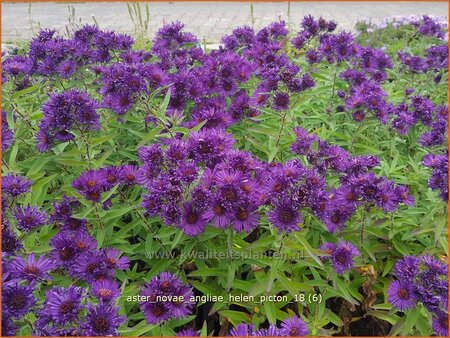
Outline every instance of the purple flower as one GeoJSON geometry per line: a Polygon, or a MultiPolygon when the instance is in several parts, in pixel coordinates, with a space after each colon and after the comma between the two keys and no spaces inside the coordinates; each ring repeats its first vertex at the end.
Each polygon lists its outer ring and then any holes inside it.
{"type": "Polygon", "coordinates": [[[2,290],[2,310],[3,316],[11,318],[20,319],[32,309],[36,302],[34,295],[33,297],[34,286],[34,282],[26,286],[20,285],[16,282],[14,283],[8,283],[3,285],[2,290]]]}
{"type": "Polygon", "coordinates": [[[112,301],[120,296],[119,284],[113,280],[109,279],[101,279],[103,280],[94,281],[92,284],[92,292],[96,298],[103,301],[104,302],[108,302],[112,301]]]}
{"type": "Polygon", "coordinates": [[[76,256],[79,252],[79,249],[76,244],[72,233],[63,231],[59,233],[50,240],[50,245],[53,249],[50,254],[50,256],[55,262],[59,266],[70,267],[75,261],[76,256]]]}
{"type": "Polygon", "coordinates": [[[214,227],[220,228],[224,228],[228,227],[231,223],[232,216],[230,212],[229,212],[224,208],[219,200],[213,200],[208,208],[205,212],[203,217],[207,222],[211,222],[214,227]]]}
{"type": "Polygon", "coordinates": [[[6,318],[6,314],[2,316],[1,333],[3,337],[11,336],[15,336],[17,335],[18,327],[13,321],[11,318],[6,318]]]}
{"type": "Polygon", "coordinates": [[[291,150],[295,153],[299,155],[306,155],[310,153],[312,145],[317,141],[319,140],[318,136],[313,134],[309,134],[306,130],[300,127],[295,127],[294,131],[296,135],[296,141],[291,146],[291,150]]]}
{"type": "Polygon", "coordinates": [[[187,328],[189,329],[184,329],[178,332],[177,332],[176,336],[181,336],[192,337],[196,336],[195,337],[199,336],[199,335],[198,331],[195,331],[191,328],[187,328]]]}
{"type": "Polygon", "coordinates": [[[91,283],[98,280],[112,278],[114,275],[114,271],[107,266],[102,253],[98,251],[88,252],[82,254],[78,256],[74,264],[70,268],[71,273],[73,276],[91,283]]]}
{"type": "Polygon", "coordinates": [[[387,293],[388,295],[388,301],[397,308],[402,311],[416,307],[416,300],[411,283],[400,280],[394,280],[389,286],[387,293]]]}
{"type": "Polygon", "coordinates": [[[60,324],[66,324],[77,319],[78,319],[79,314],[83,307],[81,303],[83,296],[83,289],[79,287],[71,286],[67,288],[55,286],[46,292],[46,298],[42,312],[46,314],[46,316],[50,317],[53,322],[60,324]]]}
{"type": "Polygon", "coordinates": [[[274,110],[281,111],[287,110],[289,107],[290,98],[288,93],[280,92],[276,92],[278,93],[275,93],[272,99],[273,103],[272,106],[274,110]]]}
{"type": "Polygon", "coordinates": [[[292,337],[299,336],[304,336],[308,335],[309,331],[307,326],[301,318],[294,316],[295,317],[291,317],[284,320],[281,325],[281,329],[285,332],[286,336],[292,337]]]}
{"type": "Polygon", "coordinates": [[[107,266],[110,269],[127,270],[129,267],[129,261],[128,257],[124,256],[120,257],[121,252],[118,250],[114,248],[108,247],[102,249],[103,254],[104,253],[107,266]]]}
{"type": "Polygon", "coordinates": [[[28,205],[23,208],[21,207],[15,207],[13,214],[17,221],[17,228],[24,231],[29,231],[37,227],[41,226],[45,224],[47,220],[47,214],[44,212],[40,212],[37,207],[32,206],[28,205]]]}
{"type": "Polygon", "coordinates": [[[440,336],[448,337],[448,329],[449,325],[448,314],[444,312],[440,311],[437,316],[433,316],[432,326],[434,331],[440,336]]]}
{"type": "Polygon", "coordinates": [[[400,279],[412,281],[416,278],[419,272],[420,260],[418,257],[414,256],[405,256],[403,259],[398,261],[395,265],[393,271],[397,277],[401,278],[400,279]]]}
{"type": "Polygon", "coordinates": [[[253,325],[247,324],[238,324],[236,327],[232,328],[230,332],[230,336],[239,337],[249,337],[254,335],[253,333],[254,327],[253,325]]]}
{"type": "Polygon", "coordinates": [[[73,181],[72,185],[77,191],[88,199],[94,202],[99,202],[101,198],[101,193],[105,191],[107,182],[104,171],[94,170],[89,170],[82,173],[78,178],[73,181]]]}
{"type": "Polygon", "coordinates": [[[7,195],[13,197],[13,198],[29,192],[32,184],[32,181],[28,179],[24,176],[16,175],[10,173],[2,177],[2,192],[7,195]]]}
{"type": "Polygon", "coordinates": [[[245,204],[238,207],[235,213],[233,221],[233,228],[238,232],[244,231],[248,233],[257,227],[260,219],[260,215],[255,207],[251,207],[245,204]]]}
{"type": "Polygon", "coordinates": [[[268,214],[268,218],[269,222],[281,230],[289,232],[292,231],[296,231],[300,229],[299,224],[302,222],[303,218],[299,212],[291,203],[287,201],[283,203],[275,206],[268,214]]]}
{"type": "Polygon", "coordinates": [[[11,273],[17,278],[22,279],[26,279],[30,281],[35,280],[43,280],[50,279],[49,272],[55,268],[53,261],[48,259],[43,256],[36,260],[34,253],[31,253],[27,259],[20,257],[16,258],[10,262],[8,266],[11,273]]]}
{"type": "Polygon", "coordinates": [[[264,329],[265,328],[257,330],[259,331],[254,332],[254,336],[269,337],[271,337],[284,336],[285,334],[284,330],[280,329],[274,325],[270,325],[268,328],[264,329]]]}
{"type": "Polygon", "coordinates": [[[143,312],[148,323],[155,324],[173,318],[182,318],[187,316],[192,313],[194,302],[190,300],[193,294],[191,288],[183,284],[181,280],[176,276],[168,272],[162,272],[145,285],[142,295],[148,297],[140,305],[143,312]],[[157,296],[169,296],[173,299],[171,300],[162,301],[157,299],[157,296]],[[175,301],[174,297],[179,297],[175,301]]]}
{"type": "Polygon", "coordinates": [[[335,268],[336,273],[341,274],[352,269],[354,265],[354,259],[360,255],[359,250],[350,242],[341,240],[336,244],[329,243],[325,243],[321,246],[321,250],[332,256],[330,257],[334,270],[335,268]]]}
{"type": "Polygon", "coordinates": [[[126,318],[125,316],[120,316],[118,313],[119,308],[115,306],[110,303],[100,303],[95,307],[89,303],[88,308],[88,312],[85,321],[82,325],[85,335],[90,336],[114,336],[118,335],[117,329],[121,324],[125,322],[126,318]]]}
{"type": "Polygon", "coordinates": [[[21,242],[18,238],[14,231],[12,230],[6,220],[2,216],[2,244],[1,246],[3,255],[8,257],[9,256],[14,256],[23,246],[21,242]]]}
{"type": "Polygon", "coordinates": [[[205,228],[207,223],[202,214],[199,210],[196,210],[195,206],[191,203],[185,203],[183,208],[180,227],[184,233],[190,236],[195,236],[203,232],[205,228]]]}
{"type": "Polygon", "coordinates": [[[3,111],[2,112],[2,132],[1,136],[2,140],[2,150],[3,152],[7,151],[10,146],[14,143],[14,134],[12,130],[9,127],[7,120],[7,113],[3,111]]]}

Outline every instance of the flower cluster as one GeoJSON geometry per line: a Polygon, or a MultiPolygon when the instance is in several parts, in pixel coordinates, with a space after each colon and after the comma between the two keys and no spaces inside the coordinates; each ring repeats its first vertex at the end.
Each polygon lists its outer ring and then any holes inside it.
{"type": "MultiPolygon", "coordinates": [[[[313,172],[307,179],[309,186],[313,181],[320,192],[315,192],[315,204],[310,205],[314,212],[325,224],[330,232],[340,231],[355,212],[357,208],[363,205],[370,206],[374,205],[386,212],[392,212],[398,209],[400,204],[414,205],[414,198],[409,194],[407,186],[397,185],[392,181],[382,176],[377,176],[369,170],[379,164],[379,159],[373,156],[351,156],[342,148],[336,145],[331,145],[300,127],[295,128],[296,140],[291,148],[294,153],[306,157],[309,164],[313,166],[313,172]],[[325,191],[325,176],[331,172],[340,175],[340,186],[325,191]]],[[[302,188],[295,198],[303,198],[308,196],[308,189],[302,188]]]]}
{"type": "Polygon", "coordinates": [[[263,165],[260,161],[252,157],[249,153],[231,149],[234,141],[230,135],[218,129],[206,129],[199,132],[193,132],[186,141],[178,140],[167,141],[167,145],[156,144],[140,148],[139,153],[140,158],[144,164],[138,169],[137,182],[148,190],[148,194],[144,196],[143,206],[149,216],[160,215],[166,224],[178,226],[188,235],[194,236],[204,231],[208,222],[219,228],[224,228],[232,225],[236,231],[249,231],[258,225],[259,219],[258,208],[264,201],[261,187],[263,183],[262,177],[263,165]]]}
{"type": "MultiPolygon", "coordinates": [[[[15,323],[32,311],[37,318],[32,334],[43,336],[102,336],[117,335],[117,329],[126,318],[118,315],[118,307],[113,304],[120,295],[119,284],[114,280],[115,270],[128,270],[129,262],[127,257],[121,257],[117,249],[106,247],[97,250],[97,242],[89,233],[86,226],[86,220],[76,219],[72,215],[80,204],[77,200],[64,196],[61,202],[54,203],[54,211],[49,219],[44,212],[40,212],[34,207],[28,205],[24,208],[17,206],[11,214],[17,219],[17,228],[23,231],[27,231],[46,222],[55,222],[61,227],[61,231],[49,240],[52,250],[48,256],[44,255],[38,256],[33,253],[23,256],[18,255],[23,245],[7,220],[11,216],[7,212],[2,215],[2,266],[3,270],[2,307],[2,334],[6,336],[17,335],[19,327],[15,323]],[[79,283],[86,283],[81,286],[73,285],[69,287],[54,286],[49,289],[45,288],[55,276],[66,274],[79,283]],[[45,299],[43,304],[38,303],[35,294],[45,290],[45,299]]],[[[7,184],[2,187],[9,198],[20,196],[28,191],[31,181],[21,176],[8,175],[4,180],[7,184]]]]}
{"type": "Polygon", "coordinates": [[[397,262],[394,268],[394,273],[398,279],[393,281],[389,286],[387,293],[389,302],[398,309],[402,311],[409,309],[415,308],[419,301],[434,315],[433,324],[433,328],[438,335],[444,336],[448,336],[448,285],[447,281],[448,267],[447,262],[442,262],[428,255],[421,256],[407,256],[397,262]]]}
{"type": "Polygon", "coordinates": [[[257,330],[255,330],[253,325],[245,324],[240,324],[238,325],[230,331],[230,336],[240,337],[257,336],[275,337],[279,336],[290,337],[300,337],[308,335],[309,331],[307,326],[301,318],[297,317],[291,317],[284,320],[279,327],[271,324],[268,328],[264,328],[257,330]]]}
{"type": "Polygon", "coordinates": [[[99,117],[97,113],[98,104],[90,97],[88,93],[76,89],[72,89],[62,93],[50,94],[50,99],[43,105],[42,110],[44,115],[39,124],[40,129],[37,135],[37,147],[39,151],[44,152],[50,149],[56,140],[62,142],[70,141],[75,139],[74,133],[81,133],[81,137],[87,132],[93,130],[99,130],[100,126],[99,117]]]}
{"type": "Polygon", "coordinates": [[[13,56],[6,60],[7,67],[2,68],[3,73],[8,77],[26,76],[39,75],[48,77],[57,75],[63,78],[68,78],[75,74],[79,68],[96,63],[104,63],[110,61],[117,52],[129,50],[134,42],[130,36],[102,30],[95,26],[86,25],[75,31],[70,39],[66,39],[61,36],[55,35],[56,31],[47,29],[40,31],[36,37],[31,40],[29,51],[27,56],[13,56]]]}
{"type": "Polygon", "coordinates": [[[181,318],[186,317],[192,313],[192,310],[195,303],[191,298],[193,295],[191,288],[183,283],[177,276],[167,272],[163,272],[152,278],[144,287],[141,295],[146,297],[146,300],[141,303],[140,306],[148,323],[153,324],[157,324],[163,321],[173,318],[181,318]]]}
{"type": "Polygon", "coordinates": [[[448,31],[448,19],[445,17],[437,17],[430,15],[419,16],[413,15],[408,16],[394,16],[385,18],[381,23],[377,24],[372,23],[369,19],[363,19],[358,22],[368,26],[371,28],[367,28],[367,32],[370,33],[377,29],[382,29],[391,26],[394,28],[401,28],[404,26],[409,26],[411,25],[415,27],[417,32],[420,34],[428,36],[433,36],[443,40],[447,40],[448,38],[447,29],[448,31]]]}
{"type": "Polygon", "coordinates": [[[436,190],[440,192],[440,196],[444,201],[448,201],[448,149],[443,155],[439,155],[431,154],[425,155],[422,163],[425,166],[433,169],[432,175],[428,183],[429,187],[433,190],[436,190]]]}
{"type": "MultiPolygon", "coordinates": [[[[110,190],[115,186],[120,184],[129,186],[135,184],[137,179],[137,167],[133,165],[124,165],[120,166],[110,166],[94,170],[94,169],[83,172],[79,177],[72,182],[72,186],[82,195],[87,199],[93,202],[100,202],[102,197],[102,193],[110,190]]],[[[105,209],[108,209],[110,204],[110,199],[109,201],[105,201],[103,205],[105,209]]]]}

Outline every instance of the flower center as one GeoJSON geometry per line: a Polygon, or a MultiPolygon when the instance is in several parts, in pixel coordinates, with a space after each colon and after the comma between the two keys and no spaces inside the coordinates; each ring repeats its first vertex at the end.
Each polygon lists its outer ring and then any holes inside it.
{"type": "Polygon", "coordinates": [[[223,207],[219,205],[215,205],[213,209],[214,209],[214,214],[220,216],[224,214],[225,212],[224,208],[223,207]]]}
{"type": "Polygon", "coordinates": [[[96,187],[96,182],[93,180],[88,180],[86,184],[87,184],[88,187],[93,188],[95,185],[96,187]]]}
{"type": "Polygon", "coordinates": [[[107,298],[111,297],[112,293],[112,291],[108,289],[100,289],[98,292],[99,296],[103,298],[107,298]]]}
{"type": "Polygon", "coordinates": [[[403,289],[400,289],[398,292],[398,296],[403,299],[404,299],[408,298],[408,294],[409,295],[407,290],[403,289]]]}
{"type": "Polygon", "coordinates": [[[37,266],[27,265],[24,270],[24,271],[26,274],[37,275],[39,272],[39,268],[35,267],[37,266]]]}
{"type": "Polygon", "coordinates": [[[61,260],[66,261],[72,259],[74,252],[73,254],[73,249],[69,247],[65,247],[59,251],[59,255],[61,259],[61,260]]]}
{"type": "Polygon", "coordinates": [[[340,216],[337,214],[333,214],[331,217],[331,221],[334,223],[339,223],[340,219],[340,216]]]}
{"type": "Polygon", "coordinates": [[[92,274],[95,270],[96,269],[100,266],[99,265],[98,263],[91,263],[89,264],[88,264],[86,268],[86,272],[89,274],[92,274]]]}
{"type": "Polygon", "coordinates": [[[243,221],[247,220],[249,215],[247,211],[245,210],[240,210],[237,214],[236,216],[239,220],[243,221]]]}
{"type": "Polygon", "coordinates": [[[290,336],[297,336],[299,330],[297,329],[299,328],[293,327],[295,328],[290,328],[292,329],[288,332],[290,332],[290,336]]]}
{"type": "Polygon", "coordinates": [[[355,201],[356,199],[356,197],[354,193],[352,192],[348,192],[346,195],[347,202],[348,201],[355,201]]]}
{"type": "Polygon", "coordinates": [[[103,316],[99,316],[94,319],[93,324],[94,330],[97,332],[106,332],[108,329],[110,324],[108,319],[103,316]]]}
{"type": "Polygon", "coordinates": [[[197,214],[192,212],[193,213],[188,213],[186,217],[187,223],[190,224],[194,224],[196,223],[198,219],[198,215],[197,214]]]}
{"type": "Polygon", "coordinates": [[[165,308],[161,305],[158,304],[158,305],[153,308],[152,311],[152,312],[155,317],[159,317],[163,315],[165,312],[165,308]]]}
{"type": "Polygon", "coordinates": [[[26,304],[26,299],[25,295],[20,293],[13,294],[9,301],[9,305],[14,309],[18,310],[23,308],[26,304]]]}
{"type": "Polygon", "coordinates": [[[60,314],[65,315],[69,314],[70,313],[74,310],[75,306],[73,302],[69,300],[66,301],[65,301],[60,305],[59,310],[60,314]]]}
{"type": "Polygon", "coordinates": [[[289,209],[283,209],[285,210],[281,210],[280,214],[280,218],[281,222],[287,224],[293,222],[295,218],[295,215],[293,211],[289,209]]]}
{"type": "Polygon", "coordinates": [[[344,264],[346,261],[346,257],[344,255],[340,254],[341,255],[337,255],[336,259],[340,264],[344,264]]]}
{"type": "Polygon", "coordinates": [[[236,201],[238,196],[237,195],[235,189],[231,188],[225,188],[223,194],[226,201],[230,202],[234,202],[236,201]]]}

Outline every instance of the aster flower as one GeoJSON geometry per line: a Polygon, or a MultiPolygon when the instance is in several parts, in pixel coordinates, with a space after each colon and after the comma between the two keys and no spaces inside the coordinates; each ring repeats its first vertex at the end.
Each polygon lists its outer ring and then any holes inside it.
{"type": "Polygon", "coordinates": [[[35,280],[45,280],[50,278],[49,272],[55,268],[53,261],[42,256],[36,259],[34,253],[31,253],[27,259],[20,257],[16,258],[10,262],[9,267],[10,272],[17,278],[22,279],[26,279],[30,281],[35,280]]]}
{"type": "Polygon", "coordinates": [[[267,329],[260,329],[255,332],[254,331],[254,336],[269,337],[285,336],[283,335],[285,334],[284,330],[280,329],[274,325],[270,325],[267,329]]]}
{"type": "Polygon", "coordinates": [[[2,244],[1,246],[2,250],[2,254],[5,256],[14,256],[23,246],[21,242],[14,231],[11,229],[9,225],[3,217],[2,218],[2,244]]]}
{"type": "Polygon", "coordinates": [[[7,195],[12,197],[16,197],[26,193],[30,191],[30,188],[32,184],[32,181],[28,179],[24,176],[19,175],[15,175],[10,173],[2,177],[2,192],[7,195]]]}
{"type": "Polygon", "coordinates": [[[46,292],[46,298],[42,312],[46,314],[54,322],[58,324],[66,324],[78,318],[79,314],[83,307],[81,303],[83,296],[83,289],[79,287],[71,286],[67,288],[56,286],[46,292]]]}
{"type": "Polygon", "coordinates": [[[281,325],[281,329],[285,332],[286,336],[292,337],[299,336],[304,336],[308,335],[309,331],[307,326],[301,318],[294,316],[295,317],[288,318],[283,321],[281,325]]]}
{"type": "Polygon", "coordinates": [[[290,203],[290,202],[286,201],[276,206],[268,213],[268,219],[271,224],[283,231],[287,231],[287,232],[299,230],[300,229],[299,224],[302,222],[303,218],[297,209],[290,203]]]}
{"type": "Polygon", "coordinates": [[[433,317],[432,326],[434,331],[440,336],[442,336],[447,337],[449,332],[448,333],[449,322],[448,318],[448,314],[441,311],[440,311],[437,316],[433,317]]]}
{"type": "Polygon", "coordinates": [[[333,266],[337,273],[341,274],[348,270],[352,268],[354,264],[354,258],[360,255],[359,250],[350,242],[343,241],[339,241],[336,245],[331,258],[333,266]]]}
{"type": "Polygon", "coordinates": [[[9,127],[7,120],[7,116],[6,112],[2,111],[2,139],[2,150],[3,152],[7,151],[10,146],[14,143],[14,134],[13,132],[9,127]]]}
{"type": "Polygon", "coordinates": [[[105,261],[104,256],[100,251],[95,251],[93,252],[87,252],[79,255],[76,260],[74,264],[70,267],[70,271],[72,275],[91,283],[98,280],[110,278],[114,277],[114,270],[108,267],[105,261]]]}
{"type": "Polygon", "coordinates": [[[131,185],[135,183],[136,183],[137,171],[137,167],[133,165],[126,165],[122,166],[120,171],[121,175],[121,182],[127,185],[131,185]]]}
{"type": "Polygon", "coordinates": [[[312,145],[319,139],[316,135],[312,134],[310,134],[304,129],[300,127],[295,127],[294,131],[296,135],[296,140],[294,144],[292,144],[291,149],[293,152],[299,155],[305,155],[309,153],[310,153],[312,145]]]}
{"type": "Polygon", "coordinates": [[[197,210],[192,203],[185,203],[183,207],[181,222],[180,227],[183,231],[185,233],[190,236],[195,236],[203,232],[207,222],[203,216],[203,214],[197,210]]]}
{"type": "Polygon", "coordinates": [[[352,269],[354,265],[354,259],[360,255],[359,250],[350,242],[340,240],[337,244],[333,244],[328,242],[323,244],[320,249],[330,255],[329,259],[331,260],[334,269],[336,273],[341,274],[352,269]]]}
{"type": "Polygon", "coordinates": [[[11,336],[15,336],[17,335],[18,327],[10,318],[6,318],[5,314],[4,316],[3,314],[2,318],[1,333],[3,337],[11,336]]]}
{"type": "Polygon", "coordinates": [[[258,226],[260,218],[260,215],[255,207],[245,204],[238,207],[235,213],[233,221],[233,228],[238,232],[244,231],[248,233],[258,226]]]}
{"type": "Polygon", "coordinates": [[[177,332],[176,336],[185,336],[190,337],[199,336],[199,332],[197,331],[195,331],[191,328],[187,328],[189,329],[184,329],[178,332],[177,332]]]}
{"type": "Polygon", "coordinates": [[[24,207],[16,207],[13,212],[14,216],[17,221],[17,227],[21,230],[25,231],[29,231],[37,227],[41,226],[45,224],[47,220],[47,213],[39,211],[37,207],[32,206],[28,205],[24,207]]]}
{"type": "Polygon", "coordinates": [[[289,107],[290,98],[288,93],[280,92],[276,92],[272,99],[272,102],[273,100],[272,106],[274,110],[281,111],[287,110],[289,107]]]}
{"type": "Polygon", "coordinates": [[[43,105],[42,110],[44,116],[39,124],[40,132],[37,137],[39,142],[37,146],[40,151],[45,151],[51,144],[50,140],[58,139],[60,141],[65,142],[75,138],[70,129],[88,131],[100,129],[99,117],[96,111],[98,105],[87,93],[76,89],[72,89],[62,93],[50,94],[50,99],[43,105]]]}
{"type": "Polygon", "coordinates": [[[393,271],[396,275],[398,277],[405,280],[412,280],[416,278],[419,272],[420,261],[419,257],[415,256],[405,256],[404,258],[398,261],[397,262],[394,267],[393,271]]]}
{"type": "Polygon", "coordinates": [[[107,266],[111,269],[126,270],[129,268],[129,261],[128,257],[124,256],[120,257],[121,253],[120,251],[114,248],[108,247],[102,249],[103,254],[104,253],[107,266]]]}
{"type": "Polygon", "coordinates": [[[92,284],[92,292],[96,298],[103,301],[104,302],[108,302],[112,301],[120,296],[119,284],[113,280],[109,279],[101,279],[103,280],[94,281],[92,284]]]}
{"type": "Polygon", "coordinates": [[[95,307],[89,303],[88,308],[88,313],[82,327],[86,335],[91,336],[113,336],[118,335],[117,329],[126,319],[126,317],[118,315],[118,308],[113,305],[109,303],[100,303],[95,307]]]}
{"type": "Polygon", "coordinates": [[[402,311],[416,307],[416,298],[415,298],[412,286],[410,283],[399,280],[394,280],[389,286],[387,293],[388,295],[388,301],[397,308],[402,311]]]}
{"type": "Polygon", "coordinates": [[[232,214],[224,208],[219,200],[213,200],[203,215],[205,221],[210,222],[214,226],[218,228],[225,228],[230,225],[232,218],[232,214]]]}
{"type": "Polygon", "coordinates": [[[71,232],[62,231],[53,237],[50,241],[50,246],[53,248],[50,254],[50,258],[59,266],[69,267],[74,263],[76,258],[80,251],[80,250],[74,240],[74,236],[71,232]]]}
{"type": "Polygon", "coordinates": [[[34,286],[34,282],[26,286],[20,285],[16,282],[8,283],[3,285],[2,290],[2,311],[4,316],[11,318],[20,319],[32,309],[36,302],[34,295],[33,297],[34,286]]]}
{"type": "Polygon", "coordinates": [[[232,328],[230,332],[230,336],[239,337],[247,337],[255,335],[253,334],[254,326],[249,324],[238,324],[236,327],[232,328]]]}
{"type": "Polygon", "coordinates": [[[105,191],[107,182],[104,171],[94,170],[89,170],[82,173],[78,178],[73,181],[72,185],[77,191],[88,199],[94,202],[99,202],[101,198],[101,193],[105,191]]]}
{"type": "Polygon", "coordinates": [[[190,299],[193,294],[191,288],[183,284],[181,280],[176,276],[167,272],[162,272],[145,285],[142,295],[147,296],[147,300],[141,303],[140,306],[144,313],[147,323],[154,324],[173,318],[182,318],[188,316],[192,311],[194,303],[190,299]],[[157,301],[156,295],[163,296],[184,297],[184,301],[169,301],[165,302],[157,301]]]}

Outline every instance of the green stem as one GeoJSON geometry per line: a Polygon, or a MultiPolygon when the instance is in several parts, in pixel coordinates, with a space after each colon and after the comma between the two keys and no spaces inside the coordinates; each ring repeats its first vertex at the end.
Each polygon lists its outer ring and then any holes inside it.
{"type": "Polygon", "coordinates": [[[351,144],[349,149],[349,153],[351,153],[352,150],[357,137],[362,125],[362,123],[360,122],[357,129],[356,130],[352,138],[351,144]]]}
{"type": "Polygon", "coordinates": [[[231,289],[235,274],[234,268],[232,263],[233,243],[233,239],[234,231],[232,227],[230,225],[227,230],[227,252],[228,266],[227,291],[228,293],[231,289]]]}

